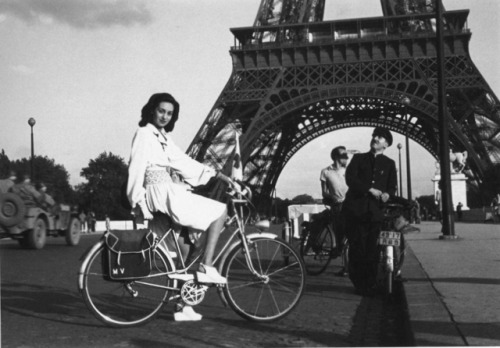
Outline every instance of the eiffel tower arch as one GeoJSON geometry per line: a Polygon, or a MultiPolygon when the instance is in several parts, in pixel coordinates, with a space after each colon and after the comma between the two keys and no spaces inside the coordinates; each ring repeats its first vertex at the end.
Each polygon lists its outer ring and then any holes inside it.
{"type": "MultiPolygon", "coordinates": [[[[344,128],[382,125],[395,132],[408,136],[423,147],[437,159],[439,155],[437,56],[434,5],[431,0],[381,0],[384,16],[346,20],[323,21],[324,0],[262,0],[253,27],[233,28],[234,45],[230,50],[233,66],[230,78],[188,149],[189,155],[218,169],[227,170],[231,163],[235,133],[240,134],[241,152],[244,168],[244,180],[254,189],[257,201],[263,202],[269,199],[284,167],[291,157],[307,143],[324,134],[344,128]]],[[[449,124],[449,145],[453,152],[468,152],[468,162],[465,172],[471,184],[479,190],[500,165],[500,102],[472,61],[468,50],[471,32],[467,25],[468,10],[444,11],[445,69],[449,124]]],[[[220,195],[221,187],[212,191],[214,197],[220,195]]]]}

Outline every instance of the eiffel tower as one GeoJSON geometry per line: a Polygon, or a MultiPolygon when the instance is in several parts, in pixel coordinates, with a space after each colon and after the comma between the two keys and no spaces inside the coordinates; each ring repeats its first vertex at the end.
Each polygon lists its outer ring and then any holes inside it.
{"type": "MultiPolygon", "coordinates": [[[[381,0],[383,17],[330,21],[323,21],[325,0],[262,0],[253,26],[230,29],[234,36],[234,46],[230,48],[233,66],[231,76],[188,149],[189,156],[225,171],[231,165],[235,134],[239,133],[245,182],[253,188],[259,203],[268,202],[281,172],[292,156],[310,141],[326,133],[345,128],[363,126],[384,126],[393,131],[405,135],[422,146],[437,159],[439,155],[436,25],[434,0],[381,0]]],[[[471,32],[467,25],[468,10],[456,10],[443,13],[446,87],[449,124],[449,145],[453,152],[468,152],[468,160],[465,172],[471,184],[484,193],[485,182],[500,168],[500,102],[472,61],[468,50],[471,32]]],[[[216,197],[222,193],[221,188],[212,190],[212,197],[216,197]]]]}

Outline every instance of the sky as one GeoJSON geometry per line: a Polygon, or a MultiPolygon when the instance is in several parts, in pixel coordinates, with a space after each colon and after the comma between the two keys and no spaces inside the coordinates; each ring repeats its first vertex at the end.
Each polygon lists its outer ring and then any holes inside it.
{"type": "MultiPolygon", "coordinates": [[[[2,87],[0,102],[0,147],[11,160],[30,157],[30,127],[27,122],[32,116],[36,121],[34,128],[35,155],[50,157],[67,169],[72,186],[84,181],[79,172],[101,153],[110,152],[128,161],[132,137],[137,127],[142,107],[154,92],[170,92],[180,103],[180,117],[173,135],[177,145],[186,150],[226,84],[232,69],[229,49],[235,43],[229,28],[252,26],[261,0],[0,0],[0,79],[2,87]]],[[[319,172],[330,163],[329,153],[332,147],[342,143],[352,150],[368,151],[371,129],[352,128],[333,132],[315,139],[300,150],[288,163],[281,175],[276,188],[279,197],[290,198],[305,193],[320,198],[319,172]]],[[[500,93],[500,43],[499,0],[442,0],[446,10],[470,9],[468,24],[472,32],[470,51],[473,61],[494,92],[500,93]]],[[[413,196],[432,194],[435,159],[416,143],[410,141],[411,172],[413,196]]],[[[382,16],[380,0],[326,0],[325,20],[382,16]]],[[[405,144],[403,136],[395,134],[394,145],[385,153],[398,162],[397,143],[405,144]]],[[[403,187],[406,188],[405,158],[403,149],[403,187]]]]}

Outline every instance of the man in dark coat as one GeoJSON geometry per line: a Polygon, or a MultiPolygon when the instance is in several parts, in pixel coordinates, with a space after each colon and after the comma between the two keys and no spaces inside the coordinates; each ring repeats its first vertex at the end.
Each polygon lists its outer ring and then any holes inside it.
{"type": "Polygon", "coordinates": [[[369,152],[354,155],[346,170],[346,182],[349,188],[347,192],[343,207],[346,220],[346,231],[349,242],[349,276],[354,286],[360,293],[368,295],[373,293],[376,281],[378,259],[377,244],[377,239],[380,232],[383,219],[383,207],[390,197],[395,195],[397,187],[397,176],[395,162],[383,154],[386,148],[392,145],[392,135],[386,128],[376,127],[373,132],[369,152]]]}

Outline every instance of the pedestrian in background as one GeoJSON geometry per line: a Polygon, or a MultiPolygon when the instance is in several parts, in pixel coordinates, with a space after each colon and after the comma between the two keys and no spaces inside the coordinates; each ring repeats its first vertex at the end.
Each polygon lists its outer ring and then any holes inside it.
{"type": "Polygon", "coordinates": [[[463,220],[462,219],[463,214],[462,209],[463,206],[461,202],[459,202],[456,208],[458,222],[459,221],[463,220]]]}
{"type": "Polygon", "coordinates": [[[42,204],[42,196],[31,182],[30,176],[25,174],[22,182],[14,185],[10,189],[10,191],[18,195],[23,201],[27,207],[36,207],[42,204]]]}
{"type": "Polygon", "coordinates": [[[96,230],[96,217],[94,212],[92,211],[90,211],[89,214],[89,231],[91,232],[95,232],[96,230]]]}
{"type": "MultiPolygon", "coordinates": [[[[345,226],[344,217],[341,213],[343,204],[348,187],[345,180],[345,169],[347,165],[348,155],[345,146],[338,146],[331,150],[330,156],[332,160],[332,164],[322,170],[320,176],[321,187],[324,204],[330,206],[330,214],[332,221],[331,221],[335,235],[336,243],[335,249],[332,252],[332,256],[336,257],[341,254],[345,235],[345,226]]],[[[336,275],[344,275],[347,270],[343,269],[336,275]]]]}
{"type": "Polygon", "coordinates": [[[87,231],[86,220],[86,215],[84,211],[82,210],[79,215],[79,219],[81,224],[81,232],[85,232],[87,231]]]}
{"type": "Polygon", "coordinates": [[[52,197],[52,196],[47,193],[47,188],[45,184],[40,182],[38,190],[40,192],[41,196],[41,205],[44,210],[54,213],[55,212],[56,204],[55,200],[52,197]]]}
{"type": "Polygon", "coordinates": [[[360,294],[369,296],[373,294],[375,290],[378,261],[378,255],[377,240],[380,233],[384,216],[383,207],[390,197],[395,195],[397,188],[397,177],[395,161],[384,155],[385,149],[392,145],[393,139],[391,134],[386,128],[376,127],[373,132],[369,152],[354,155],[346,170],[346,181],[349,188],[342,208],[346,218],[346,231],[349,243],[349,276],[354,286],[360,294]]]}
{"type": "Polygon", "coordinates": [[[6,193],[14,186],[17,179],[17,175],[15,171],[11,171],[10,170],[9,175],[6,179],[0,180],[0,193],[6,193]]]}
{"type": "Polygon", "coordinates": [[[498,193],[493,199],[491,204],[493,212],[493,222],[494,222],[498,219],[500,219],[500,193],[498,193]]]}

